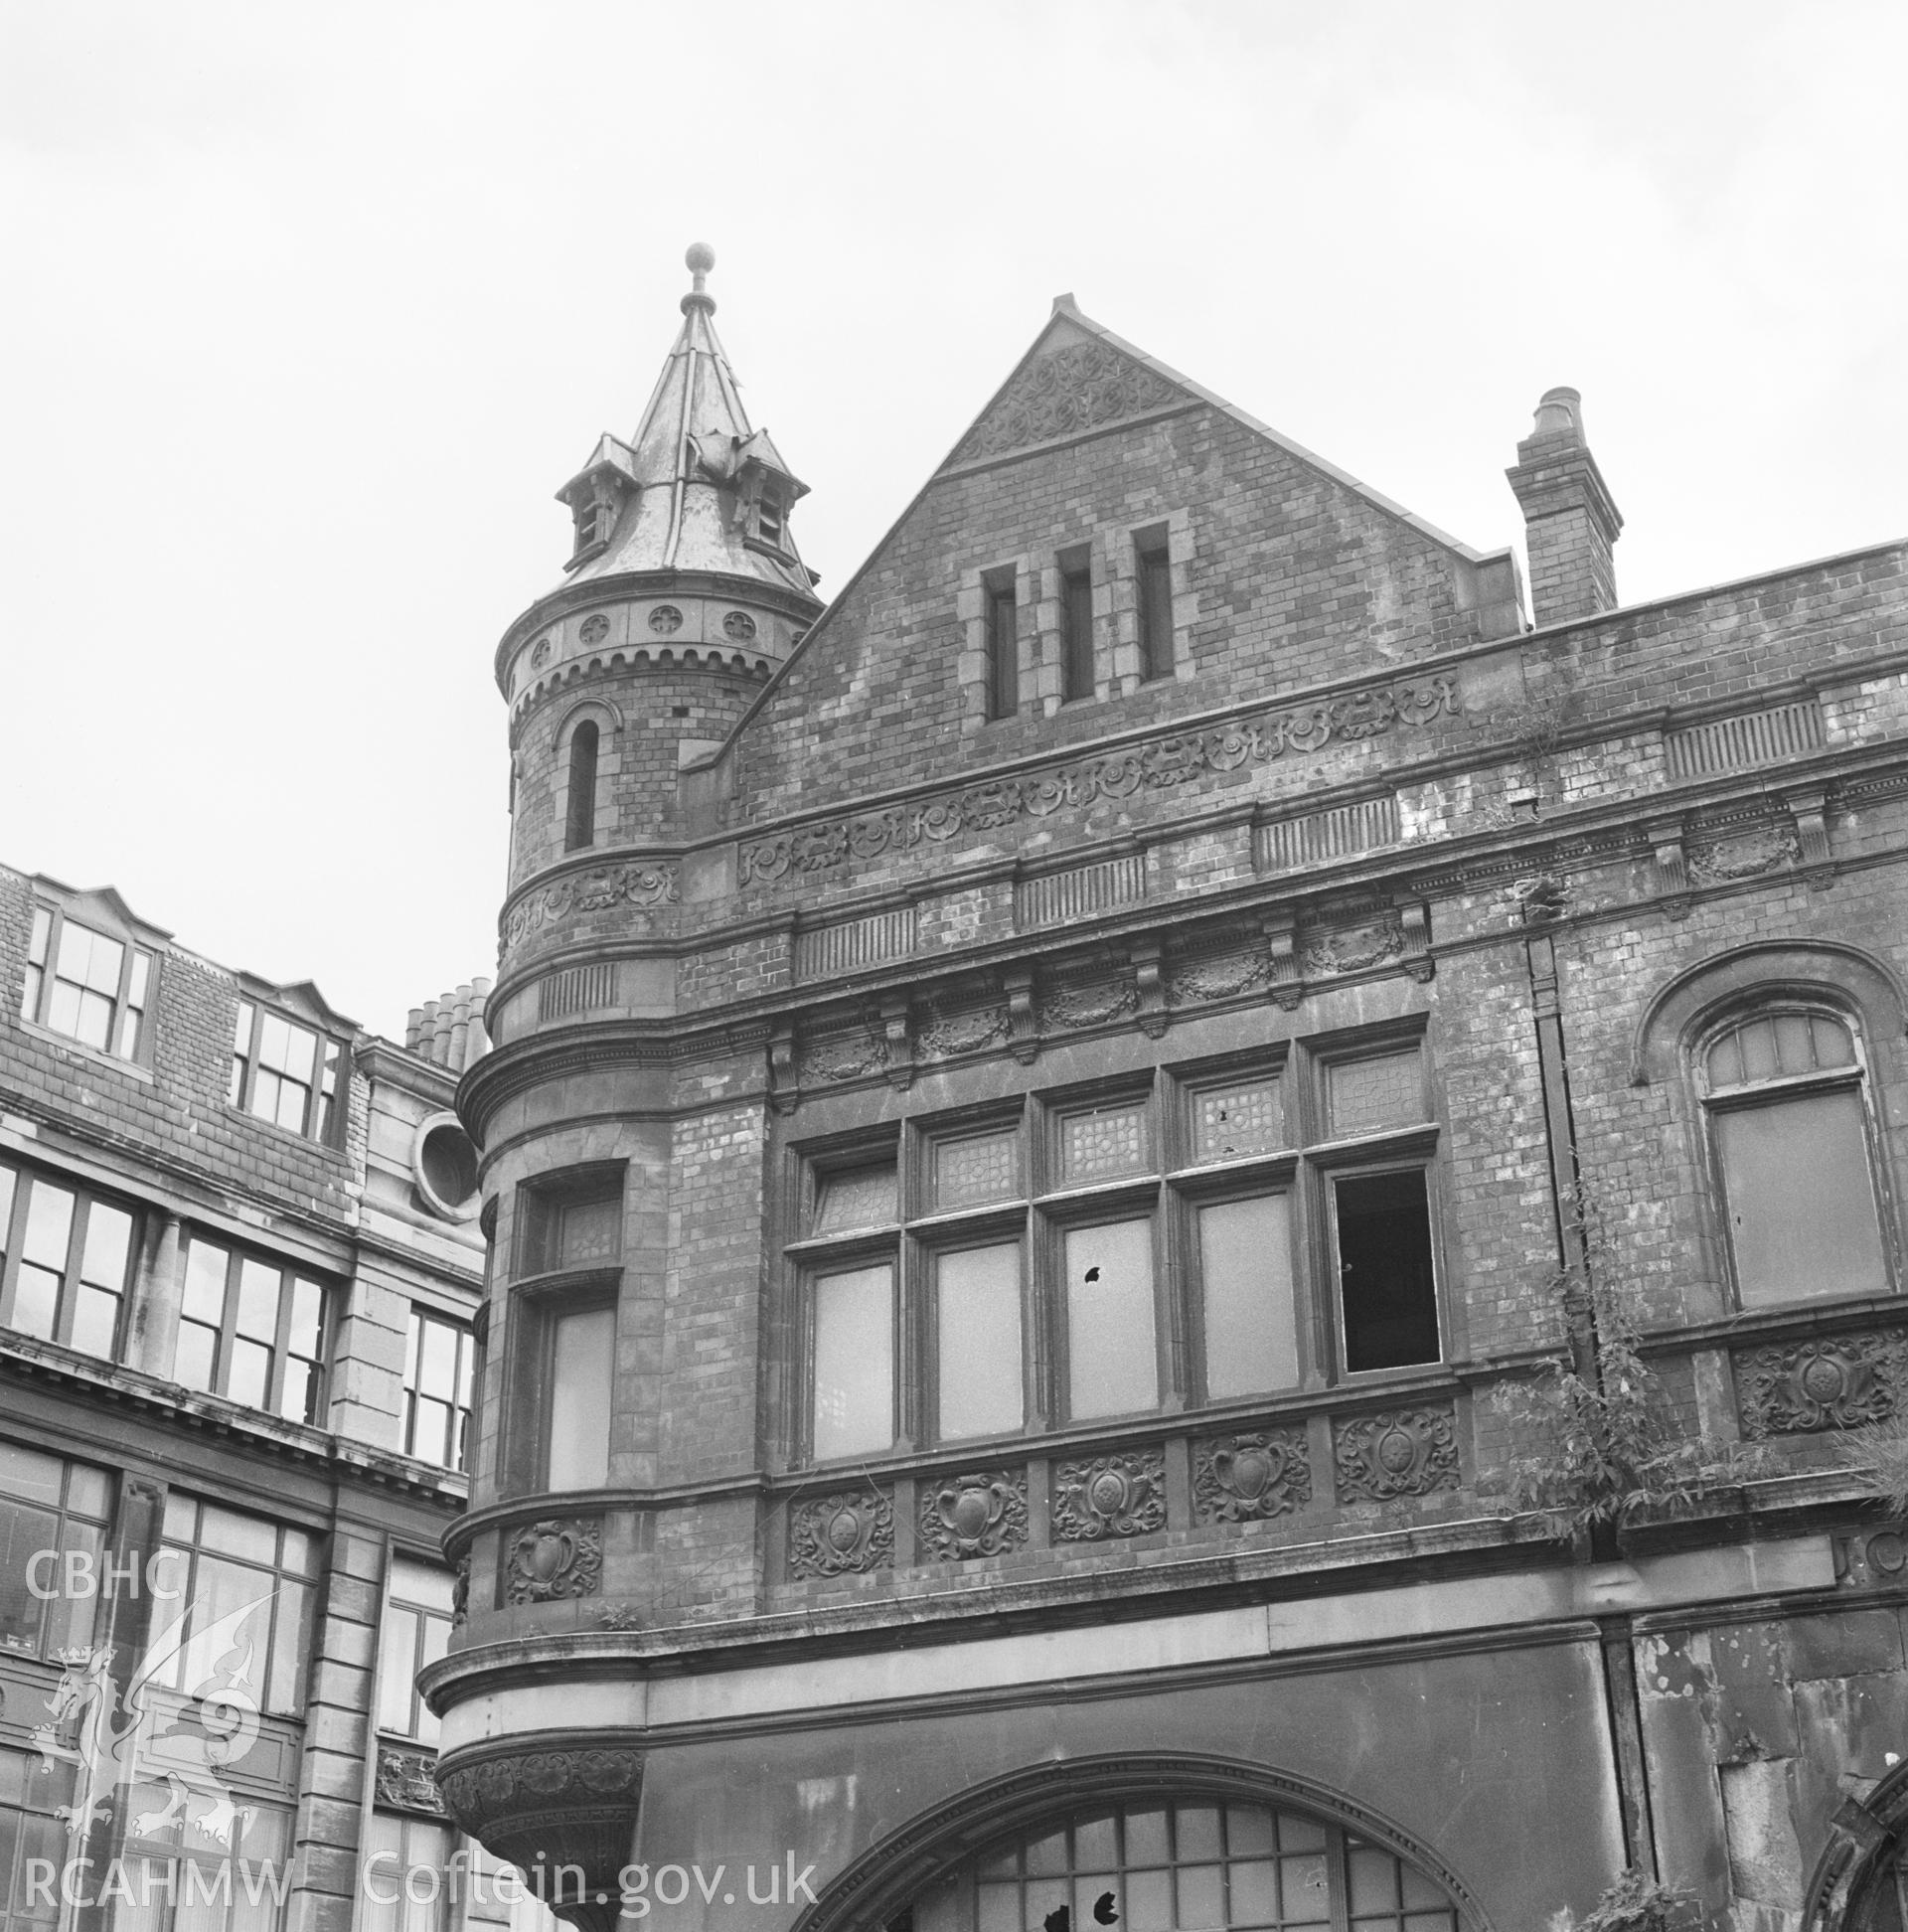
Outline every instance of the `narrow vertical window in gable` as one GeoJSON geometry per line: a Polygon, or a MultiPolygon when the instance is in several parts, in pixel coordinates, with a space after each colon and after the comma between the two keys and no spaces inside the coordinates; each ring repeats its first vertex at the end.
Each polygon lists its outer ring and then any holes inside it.
{"type": "Polygon", "coordinates": [[[986,596],[987,717],[994,721],[1014,716],[1019,708],[1019,674],[1016,597],[1012,582],[987,584],[986,596]]]}
{"type": "Polygon", "coordinates": [[[1091,579],[1087,554],[1082,552],[1063,557],[1060,563],[1061,584],[1061,698],[1064,703],[1093,696],[1095,687],[1091,579]]]}
{"type": "Polygon", "coordinates": [[[1148,682],[1171,674],[1173,667],[1173,616],[1170,560],[1164,530],[1136,539],[1138,637],[1141,679],[1148,682]]]}

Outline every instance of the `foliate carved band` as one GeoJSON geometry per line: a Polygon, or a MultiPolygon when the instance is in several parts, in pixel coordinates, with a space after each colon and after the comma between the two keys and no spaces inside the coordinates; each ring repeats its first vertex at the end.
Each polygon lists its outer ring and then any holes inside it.
{"type": "Polygon", "coordinates": [[[1741,1423],[1747,1438],[1846,1429],[1895,1415],[1908,1364],[1908,1340],[1897,1332],[1817,1339],[1786,1346],[1771,1346],[1737,1355],[1733,1360],[1741,1423]]]}
{"type": "Polygon", "coordinates": [[[1152,1450],[1105,1456],[1090,1460],[1061,1463],[1056,1472],[1051,1509],[1053,1532],[1059,1540],[1076,1541],[1132,1536],[1163,1528],[1166,1520],[1164,1451],[1152,1450]]]}
{"type": "Polygon", "coordinates": [[[1204,1440],[1196,1443],[1193,1490],[1199,1521],[1241,1522],[1270,1520],[1308,1506],[1312,1497],[1311,1473],[1303,1429],[1267,1429],[1204,1440]]]}
{"type": "Polygon", "coordinates": [[[1341,1501],[1384,1501],[1460,1487],[1454,1411],[1449,1405],[1395,1410],[1347,1422],[1334,1428],[1337,1493],[1341,1501]]]}
{"type": "Polygon", "coordinates": [[[801,1502],[789,1515],[787,1570],[790,1578],[803,1579],[890,1567],[893,1548],[893,1517],[891,1491],[874,1487],[801,1502]]]}
{"type": "Polygon", "coordinates": [[[599,1592],[601,1575],[601,1524],[599,1519],[564,1518],[540,1520],[518,1530],[509,1541],[505,1574],[505,1600],[514,1605],[593,1596],[599,1592]]]}
{"type": "Polygon", "coordinates": [[[645,910],[679,903],[678,875],[673,865],[630,863],[625,865],[595,867],[534,890],[510,908],[500,931],[506,953],[545,926],[570,914],[599,911],[625,904],[645,910]]]}
{"type": "Polygon", "coordinates": [[[994,830],[1025,819],[1043,820],[1064,809],[1084,809],[1100,799],[1124,800],[1144,791],[1159,791],[1292,753],[1314,753],[1336,738],[1357,742],[1402,725],[1421,725],[1461,710],[1456,679],[1440,675],[1363,691],[1288,711],[1269,711],[1233,724],[1163,738],[1153,743],[1028,777],[995,780],[883,810],[814,824],[741,847],[738,880],[773,883],[789,876],[821,873],[892,852],[947,842],[966,832],[994,830]]]}
{"type": "Polygon", "coordinates": [[[381,1742],[378,1747],[376,1778],[377,1803],[382,1806],[438,1816],[445,1814],[445,1805],[434,1778],[435,1756],[433,1752],[405,1750],[381,1742]]]}
{"type": "Polygon", "coordinates": [[[963,1473],[924,1491],[918,1513],[919,1544],[923,1554],[946,1561],[1003,1554],[1026,1543],[1028,1532],[1027,1478],[1025,1470],[994,1470],[963,1473]]]}

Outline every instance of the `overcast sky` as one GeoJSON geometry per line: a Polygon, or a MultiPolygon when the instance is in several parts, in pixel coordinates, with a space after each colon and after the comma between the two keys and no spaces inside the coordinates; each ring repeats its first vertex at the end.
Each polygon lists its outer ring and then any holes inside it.
{"type": "Polygon", "coordinates": [[[108,883],[189,948],[281,982],[312,978],[341,1011],[399,1036],[407,1008],[493,966],[506,838],[505,711],[490,678],[499,633],[562,572],[568,517],[551,498],[605,428],[629,434],[677,327],[687,243],[713,243],[717,320],[752,411],[812,490],[793,526],[828,594],[849,576],[1069,289],[1088,314],[1479,549],[1521,537],[1504,470],[1544,387],[1579,387],[1590,440],[1627,522],[1616,560],[1626,603],[1908,535],[1903,77],[1908,7],[1886,4],[1194,4],[1134,0],[833,4],[298,5],[0,0],[0,860],[82,886],[108,883]]]}

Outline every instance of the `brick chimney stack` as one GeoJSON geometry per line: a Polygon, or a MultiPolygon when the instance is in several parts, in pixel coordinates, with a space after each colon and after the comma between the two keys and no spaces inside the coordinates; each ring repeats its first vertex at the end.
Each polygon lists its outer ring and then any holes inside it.
{"type": "Polygon", "coordinates": [[[1592,616],[1617,606],[1612,551],[1623,521],[1583,436],[1580,393],[1571,388],[1553,388],[1542,396],[1531,434],[1517,445],[1518,463],[1506,473],[1523,510],[1534,621],[1538,627],[1592,616]]]}

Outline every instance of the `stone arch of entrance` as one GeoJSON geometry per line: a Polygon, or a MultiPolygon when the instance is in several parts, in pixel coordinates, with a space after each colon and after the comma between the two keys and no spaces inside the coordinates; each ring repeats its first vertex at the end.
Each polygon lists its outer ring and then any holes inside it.
{"type": "Polygon", "coordinates": [[[1121,1753],[1041,1762],[975,1786],[899,1827],[844,1869],[797,1922],[793,1932],[879,1932],[952,1866],[1015,1834],[1028,1835],[1089,1807],[1201,1798],[1298,1812],[1348,1831],[1398,1857],[1443,1888],[1459,1911],[1462,1932],[1494,1932],[1472,1891],[1438,1854],[1383,1817],[1322,1785],[1245,1761],[1193,1755],[1121,1753]]]}
{"type": "Polygon", "coordinates": [[[1908,1760],[1895,1766],[1862,1798],[1847,1797],[1829,1820],[1829,1839],[1813,1875],[1802,1919],[1807,1932],[1890,1932],[1902,1923],[1903,1904],[1908,1901],[1908,1760]]]}

